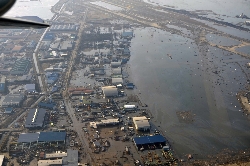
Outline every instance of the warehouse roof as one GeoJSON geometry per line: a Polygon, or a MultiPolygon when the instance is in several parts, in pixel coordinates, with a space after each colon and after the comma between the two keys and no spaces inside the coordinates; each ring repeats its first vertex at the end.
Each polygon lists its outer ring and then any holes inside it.
{"type": "Polygon", "coordinates": [[[156,135],[152,136],[146,136],[138,137],[134,137],[134,141],[136,145],[151,144],[161,143],[165,143],[166,141],[166,139],[161,135],[156,135]]]}
{"type": "Polygon", "coordinates": [[[35,123],[33,124],[38,123],[43,123],[46,112],[46,110],[44,109],[31,109],[28,114],[27,118],[26,119],[26,123],[24,124],[30,124],[35,123]]]}
{"type": "Polygon", "coordinates": [[[35,84],[26,84],[25,86],[25,90],[28,91],[34,91],[35,89],[35,84]]]}
{"type": "Polygon", "coordinates": [[[10,94],[6,95],[3,101],[3,103],[8,103],[6,102],[12,103],[19,102],[23,100],[24,96],[25,95],[21,93],[19,94],[10,94]]]}
{"type": "Polygon", "coordinates": [[[106,87],[102,87],[102,90],[105,96],[108,97],[113,96],[117,96],[118,95],[118,91],[116,87],[114,86],[104,86],[106,87]]]}
{"type": "Polygon", "coordinates": [[[67,165],[68,166],[74,166],[78,165],[78,152],[77,150],[67,149],[67,156],[65,157],[63,157],[63,164],[67,165]]]}
{"type": "Polygon", "coordinates": [[[139,128],[148,127],[150,126],[148,119],[144,116],[140,117],[133,117],[133,121],[137,129],[139,128]]]}
{"type": "Polygon", "coordinates": [[[42,166],[57,165],[62,165],[62,159],[58,159],[54,160],[39,160],[38,162],[38,166],[42,166]]]}
{"type": "Polygon", "coordinates": [[[66,137],[66,132],[40,132],[40,134],[38,140],[40,142],[47,142],[60,141],[64,141],[66,137]]]}
{"type": "Polygon", "coordinates": [[[123,84],[123,78],[112,78],[112,84],[123,84]]]}
{"type": "Polygon", "coordinates": [[[39,133],[22,133],[19,135],[18,142],[19,143],[24,143],[37,142],[39,135],[39,133]]]}

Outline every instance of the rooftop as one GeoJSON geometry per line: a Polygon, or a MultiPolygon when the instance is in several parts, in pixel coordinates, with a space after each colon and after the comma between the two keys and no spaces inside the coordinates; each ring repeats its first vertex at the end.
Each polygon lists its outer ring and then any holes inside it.
{"type": "Polygon", "coordinates": [[[19,135],[18,142],[19,143],[26,143],[37,142],[39,137],[39,133],[22,133],[19,135]]]}
{"type": "Polygon", "coordinates": [[[43,123],[46,112],[46,110],[44,109],[31,109],[28,114],[28,116],[27,116],[25,125],[28,124],[38,124],[36,123],[41,124],[43,123]]]}
{"type": "Polygon", "coordinates": [[[53,142],[60,141],[65,141],[66,137],[66,132],[40,132],[40,134],[38,140],[40,142],[51,142],[55,141],[53,142]]]}

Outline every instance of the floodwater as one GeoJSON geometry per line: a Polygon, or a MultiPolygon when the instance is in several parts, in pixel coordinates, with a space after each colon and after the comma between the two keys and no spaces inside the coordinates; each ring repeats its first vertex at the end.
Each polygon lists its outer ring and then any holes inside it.
{"type": "Polygon", "coordinates": [[[243,46],[245,47],[241,47],[236,50],[238,51],[246,54],[250,54],[250,46],[243,46]]]}
{"type": "Polygon", "coordinates": [[[226,37],[217,35],[215,34],[208,34],[207,33],[206,38],[208,41],[213,43],[214,44],[224,46],[230,46],[239,45],[240,43],[240,42],[231,38],[226,37]]]}
{"type": "Polygon", "coordinates": [[[55,5],[59,0],[45,0],[37,1],[21,0],[17,0],[17,1],[11,9],[4,15],[7,16],[15,17],[22,16],[37,16],[45,20],[48,19],[52,18],[54,14],[51,11],[51,7],[55,5]]]}
{"type": "Polygon", "coordinates": [[[172,144],[175,151],[179,157],[183,157],[188,153],[196,154],[196,158],[203,158],[210,154],[216,153],[223,149],[228,148],[235,150],[242,149],[250,147],[250,122],[243,113],[235,96],[238,91],[244,89],[248,75],[248,70],[243,67],[248,61],[240,56],[234,55],[216,48],[204,46],[196,46],[191,39],[186,38],[163,31],[152,28],[147,28],[143,29],[137,29],[134,31],[135,35],[131,43],[131,58],[129,62],[130,78],[137,88],[137,92],[143,103],[147,103],[154,117],[150,120],[162,129],[161,130],[172,144]],[[191,111],[194,116],[194,123],[186,123],[178,120],[177,111],[191,111]],[[171,55],[172,59],[168,56],[171,55]]]}
{"type": "Polygon", "coordinates": [[[95,1],[97,2],[89,2],[92,4],[100,6],[105,8],[109,10],[114,10],[112,11],[117,10],[122,10],[122,8],[111,4],[100,1],[95,1]]]}
{"type": "Polygon", "coordinates": [[[250,1],[242,0],[236,0],[238,1],[232,0],[210,0],[206,1],[202,0],[144,0],[144,2],[151,3],[151,4],[163,6],[178,9],[183,9],[189,11],[196,11],[206,17],[213,18],[219,20],[223,20],[232,23],[237,23],[245,21],[245,19],[238,18],[234,17],[243,13],[249,17],[250,17],[250,12],[249,8],[250,4],[250,1]],[[202,10],[201,11],[197,11],[198,10],[202,10]]]}

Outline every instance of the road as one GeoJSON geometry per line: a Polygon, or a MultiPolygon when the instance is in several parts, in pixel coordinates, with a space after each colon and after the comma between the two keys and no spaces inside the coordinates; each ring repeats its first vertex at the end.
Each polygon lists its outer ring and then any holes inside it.
{"type": "Polygon", "coordinates": [[[87,156],[86,157],[88,161],[85,162],[93,162],[93,160],[91,157],[92,150],[90,149],[88,145],[88,141],[84,135],[84,132],[82,131],[83,123],[80,123],[77,119],[75,115],[75,111],[70,105],[68,99],[68,93],[67,93],[73,68],[75,63],[75,58],[77,57],[79,45],[80,44],[82,39],[81,38],[84,29],[84,25],[86,18],[86,14],[87,16],[88,9],[87,9],[83,20],[80,24],[80,26],[77,37],[78,36],[79,37],[77,41],[76,42],[74,50],[72,51],[72,55],[69,63],[68,70],[65,75],[64,80],[64,87],[66,88],[63,94],[65,106],[66,106],[66,109],[73,123],[73,130],[76,131],[83,147],[85,151],[87,156]]]}
{"type": "Polygon", "coordinates": [[[88,145],[88,141],[85,136],[83,130],[82,132],[83,123],[79,122],[76,117],[75,115],[75,111],[70,105],[68,101],[68,100],[65,99],[64,101],[68,114],[70,117],[73,123],[73,127],[72,127],[74,131],[76,131],[78,135],[78,137],[80,140],[85,151],[87,156],[86,157],[88,161],[85,162],[89,162],[94,160],[92,159],[90,153],[91,155],[92,151],[89,147],[88,145]]]}

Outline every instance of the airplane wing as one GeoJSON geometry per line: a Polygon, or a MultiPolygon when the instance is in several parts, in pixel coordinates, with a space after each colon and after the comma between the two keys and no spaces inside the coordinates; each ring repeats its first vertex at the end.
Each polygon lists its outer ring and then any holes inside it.
{"type": "Polygon", "coordinates": [[[10,29],[22,28],[26,29],[27,28],[46,28],[50,26],[49,24],[46,24],[42,22],[40,23],[41,22],[36,22],[23,19],[16,18],[0,17],[0,28],[12,28],[10,29]]]}

